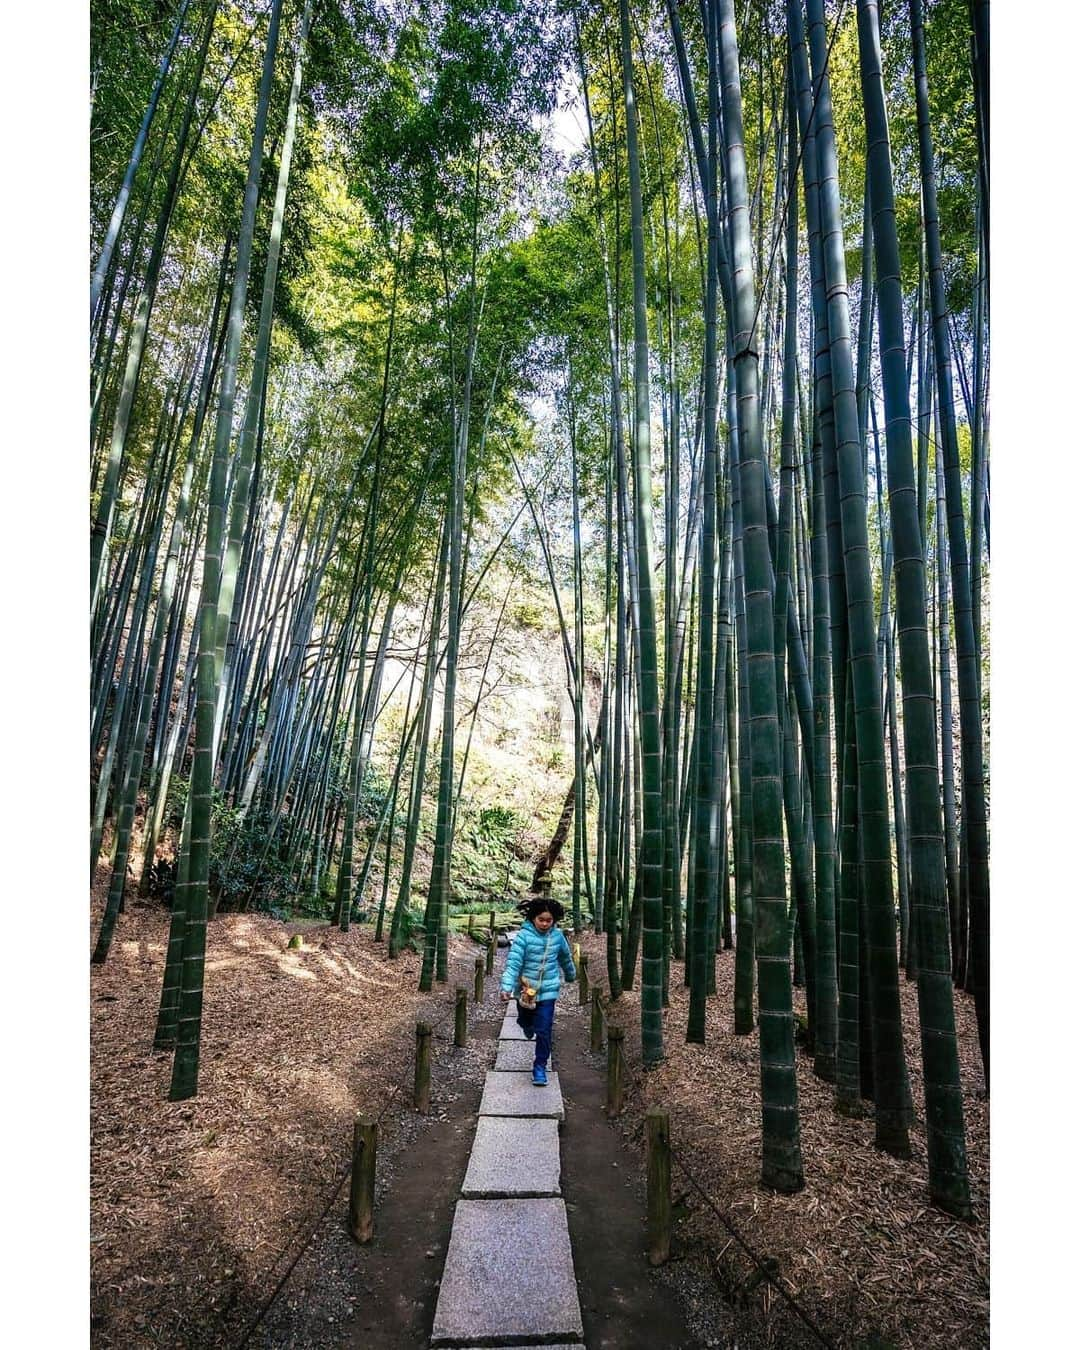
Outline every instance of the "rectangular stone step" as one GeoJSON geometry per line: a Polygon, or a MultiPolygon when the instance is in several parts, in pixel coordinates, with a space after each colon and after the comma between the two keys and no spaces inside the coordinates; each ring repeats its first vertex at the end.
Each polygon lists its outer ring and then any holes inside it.
{"type": "Polygon", "coordinates": [[[539,1087],[533,1084],[530,1076],[520,1073],[487,1071],[479,1112],[480,1116],[552,1118],[562,1122],[566,1116],[557,1072],[549,1072],[547,1086],[539,1087]]]}
{"type": "Polygon", "coordinates": [[[557,1120],[514,1117],[480,1116],[462,1191],[462,1198],[518,1198],[560,1195],[560,1159],[557,1120]]]}
{"type": "Polygon", "coordinates": [[[467,1347],[481,1345],[527,1346],[555,1340],[580,1346],[583,1330],[564,1202],[560,1199],[521,1199],[460,1200],[457,1205],[437,1304],[431,1340],[432,1347],[467,1347]]]}
{"type": "Polygon", "coordinates": [[[511,1003],[503,1024],[500,1030],[499,1040],[525,1040],[524,1032],[516,1021],[516,1005],[511,1003]]]}
{"type": "Polygon", "coordinates": [[[532,1071],[535,1055],[535,1042],[506,1040],[499,1043],[494,1069],[498,1071],[532,1071]]]}

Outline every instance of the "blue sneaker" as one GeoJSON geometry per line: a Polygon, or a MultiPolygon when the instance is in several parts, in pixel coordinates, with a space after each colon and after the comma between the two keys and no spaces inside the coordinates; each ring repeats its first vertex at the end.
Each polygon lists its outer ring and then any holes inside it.
{"type": "Polygon", "coordinates": [[[548,1081],[546,1067],[539,1065],[534,1065],[532,1072],[532,1081],[534,1086],[546,1086],[548,1081]]]}

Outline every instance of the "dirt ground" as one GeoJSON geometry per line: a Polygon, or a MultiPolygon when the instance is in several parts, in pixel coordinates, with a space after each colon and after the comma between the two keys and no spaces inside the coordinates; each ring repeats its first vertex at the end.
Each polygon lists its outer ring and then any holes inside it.
{"type": "MultiPolygon", "coordinates": [[[[245,915],[222,916],[210,924],[199,1096],[183,1104],[167,1102],[171,1056],[151,1051],[167,928],[165,911],[133,904],[122,918],[108,961],[91,979],[91,1318],[95,1347],[362,1346],[368,1350],[425,1344],[454,1203],[471,1143],[483,1074],[493,1057],[498,1011],[492,980],[484,1004],[470,1006],[470,1045],[452,1049],[452,985],[471,984],[476,948],[466,939],[452,939],[450,988],[418,995],[419,957],[408,952],[391,964],[366,925],[348,933],[245,915]],[[349,1141],[356,1112],[380,1115],[377,1240],[359,1250],[344,1231],[349,1141]],[[409,1109],[416,1018],[436,1022],[432,1115],[422,1119],[409,1109]],[[302,929],[304,947],[288,951],[288,938],[302,929]]],[[[829,1089],[799,1063],[806,1190],[790,1199],[759,1190],[756,1038],[734,1038],[729,1029],[731,956],[719,961],[720,996],[710,1003],[708,1045],[684,1045],[685,998],[675,966],[672,1006],[665,1015],[666,1063],[646,1076],[639,1071],[636,994],[625,995],[612,1015],[625,1022],[632,1080],[624,1118],[613,1126],[602,1119],[603,1056],[588,1057],[585,1010],[562,1007],[555,1051],[568,1078],[564,1173],[586,1327],[598,1335],[623,1315],[641,1331],[612,1345],[682,1348],[819,1345],[766,1286],[749,1289],[753,1268],[706,1205],[674,1172],[677,1224],[673,1262],[658,1273],[641,1266],[643,1191],[642,1111],[653,1100],[670,1110],[675,1148],[694,1161],[694,1178],[760,1253],[778,1259],[781,1279],[838,1346],[984,1346],[988,1315],[986,1103],[979,1098],[974,1017],[966,999],[959,1008],[977,1225],[970,1228],[928,1208],[923,1137],[916,1126],[912,1162],[900,1163],[873,1150],[871,1122],[834,1116],[829,1089]],[[671,1303],[672,1339],[646,1325],[657,1291],[671,1303]],[[587,1236],[603,1215],[606,1255],[587,1236]]],[[[905,986],[913,1093],[922,1112],[913,988],[905,986]]],[[[604,968],[599,943],[584,937],[595,974],[604,968]]]]}
{"type": "MultiPolygon", "coordinates": [[[[756,1282],[755,1266],[717,1215],[718,1210],[759,1257],[777,1261],[780,1281],[820,1331],[838,1347],[865,1350],[953,1347],[972,1350],[989,1345],[989,1111],[984,1092],[973,1001],[961,993],[956,1001],[969,1168],[976,1221],[969,1226],[930,1206],[926,1174],[926,1137],[915,984],[900,980],[908,1066],[915,1109],[911,1160],[900,1162],[873,1147],[873,1118],[849,1119],[833,1112],[831,1087],[814,1076],[811,1057],[799,1051],[798,1080],[805,1189],[793,1197],[778,1196],[761,1188],[758,1035],[735,1036],[732,1031],[734,951],[717,958],[717,997],[708,1001],[706,1045],[685,1043],[688,1002],[680,963],[672,963],[670,1007],[664,1013],[665,1062],[647,1073],[641,1070],[638,991],[625,994],[608,1010],[611,1021],[627,1026],[626,1045],[632,1080],[622,1127],[630,1140],[642,1139],[644,1109],[653,1104],[669,1111],[675,1160],[672,1177],[678,1247],[703,1253],[733,1308],[759,1311],[752,1325],[776,1347],[820,1346],[822,1342],[767,1282],[756,1282]]],[[[593,973],[606,991],[604,939],[588,934],[581,941],[593,973]]],[[[802,990],[796,990],[796,1003],[805,1011],[802,990]]]]}
{"type": "MultiPolygon", "coordinates": [[[[249,1344],[261,1348],[288,1346],[292,1350],[399,1350],[426,1346],[435,1311],[454,1210],[473,1141],[484,1074],[493,1062],[503,1010],[491,979],[483,1003],[472,1010],[468,1046],[435,1055],[431,1118],[404,1117],[391,1150],[380,1149],[375,1234],[370,1244],[360,1248],[348,1238],[338,1205],[325,1217],[249,1344]]],[[[721,1331],[731,1320],[707,1268],[693,1269],[692,1262],[652,1272],[645,1263],[644,1189],[641,1183],[641,1150],[604,1122],[602,1056],[589,1055],[587,1019],[572,988],[564,992],[557,1018],[554,1059],[564,1097],[567,1119],[561,1133],[562,1189],[567,1208],[586,1343],[591,1350],[698,1350],[732,1343],[721,1331]]]]}
{"type": "MultiPolygon", "coordinates": [[[[476,947],[466,939],[452,939],[449,989],[418,995],[419,957],[407,951],[391,963],[367,925],[343,934],[326,926],[283,924],[258,915],[221,915],[209,927],[199,1095],[181,1104],[167,1101],[172,1055],[151,1050],[168,928],[166,912],[134,903],[122,918],[107,962],[91,972],[91,1326],[96,1347],[236,1346],[309,1234],[346,1170],[356,1113],[382,1115],[380,1153],[388,1162],[410,1111],[416,1018],[434,1022],[437,1057],[452,1036],[452,986],[472,983],[476,947]],[[303,930],[304,946],[288,951],[288,939],[303,930]]],[[[348,1194],[340,1192],[336,1207],[344,1214],[348,1194]]]]}
{"type": "MultiPolygon", "coordinates": [[[[221,916],[208,929],[207,989],[199,1096],[185,1104],[167,1102],[170,1057],[150,1050],[168,925],[164,911],[135,904],[123,918],[107,964],[92,969],[91,1338],[96,1347],[294,1347],[298,1350],[396,1350],[427,1345],[456,1201],[474,1136],[484,1074],[493,1062],[503,1007],[490,977],[482,1004],[469,1003],[469,1043],[454,1049],[450,991],[418,995],[419,958],[408,952],[392,964],[364,926],[344,935],[326,926],[282,924],[257,916],[221,916]],[[359,1248],[346,1231],[348,1145],[356,1111],[380,1115],[375,1238],[359,1248]],[[410,1109],[414,1026],[418,1015],[435,1022],[431,1114],[422,1118],[410,1109]],[[304,947],[287,949],[294,931],[303,931],[304,947]]],[[[701,1261],[652,1273],[645,1264],[642,1150],[603,1118],[603,1056],[589,1056],[587,1012],[568,988],[559,1014],[555,1061],[564,1082],[563,1180],[589,1346],[697,1350],[730,1342],[719,1330],[730,1320],[711,1276],[701,1261]]],[[[451,980],[471,986],[477,948],[466,939],[452,939],[451,980]]]]}

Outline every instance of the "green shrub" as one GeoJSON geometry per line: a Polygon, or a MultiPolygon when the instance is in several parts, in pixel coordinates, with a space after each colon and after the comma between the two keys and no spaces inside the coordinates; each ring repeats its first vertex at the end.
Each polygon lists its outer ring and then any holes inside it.
{"type": "Polygon", "coordinates": [[[217,909],[225,911],[243,908],[267,913],[276,918],[291,917],[293,894],[291,869],[281,852],[281,831],[275,831],[273,816],[267,812],[250,812],[243,820],[239,808],[226,805],[220,794],[215,793],[212,810],[212,836],[209,876],[210,894],[217,899],[217,909]]]}
{"type": "Polygon", "coordinates": [[[513,621],[516,627],[538,631],[544,631],[548,626],[550,621],[547,610],[534,600],[525,600],[517,603],[513,609],[513,621]]]}

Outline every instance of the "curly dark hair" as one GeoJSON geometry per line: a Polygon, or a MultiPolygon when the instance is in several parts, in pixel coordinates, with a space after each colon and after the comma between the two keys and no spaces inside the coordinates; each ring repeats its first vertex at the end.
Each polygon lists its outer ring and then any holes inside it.
{"type": "Polygon", "coordinates": [[[545,897],[539,897],[520,902],[517,907],[525,919],[533,920],[543,912],[550,912],[557,924],[564,918],[565,912],[564,908],[559,901],[545,897]]]}

